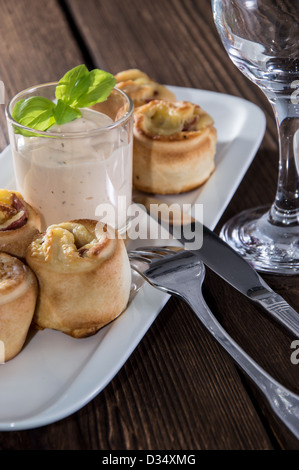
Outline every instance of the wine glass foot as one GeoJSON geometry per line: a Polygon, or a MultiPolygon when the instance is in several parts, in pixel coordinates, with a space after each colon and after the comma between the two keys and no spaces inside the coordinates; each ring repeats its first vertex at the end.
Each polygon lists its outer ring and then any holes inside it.
{"type": "Polygon", "coordinates": [[[299,275],[299,224],[295,226],[289,227],[278,226],[270,223],[268,213],[270,207],[263,206],[257,208],[246,210],[235,216],[226,223],[223,227],[220,234],[221,238],[227,242],[230,246],[247,260],[257,271],[271,274],[288,275],[299,275]]]}

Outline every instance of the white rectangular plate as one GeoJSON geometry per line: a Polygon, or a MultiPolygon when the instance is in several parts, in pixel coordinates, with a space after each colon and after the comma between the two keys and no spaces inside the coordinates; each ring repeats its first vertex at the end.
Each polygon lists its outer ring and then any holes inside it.
{"type": "MultiPolygon", "coordinates": [[[[0,365],[0,431],[6,431],[28,429],[43,426],[61,419],[75,412],[95,397],[113,378],[136,347],[169,298],[168,296],[154,289],[148,285],[144,285],[121,316],[91,337],[83,339],[75,339],[57,331],[49,330],[31,332],[21,353],[9,362],[0,365]]],[[[218,144],[216,158],[216,170],[207,183],[197,190],[178,196],[170,196],[167,200],[180,203],[203,204],[203,220],[206,226],[213,229],[227,206],[253,159],[264,135],[266,122],[263,112],[255,105],[237,97],[208,91],[177,87],[169,87],[176,95],[178,100],[186,100],[198,104],[214,118],[218,136],[218,144]]],[[[14,175],[10,149],[8,146],[0,156],[0,187],[14,189],[14,175]]],[[[143,239],[142,246],[146,244],[143,239]]]]}

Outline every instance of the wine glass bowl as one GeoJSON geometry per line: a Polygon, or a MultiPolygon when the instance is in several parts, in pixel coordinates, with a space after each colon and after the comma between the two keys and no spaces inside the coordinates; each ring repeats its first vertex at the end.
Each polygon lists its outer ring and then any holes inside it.
{"type": "Polygon", "coordinates": [[[278,274],[291,275],[299,274],[299,46],[299,0],[212,0],[213,13],[215,24],[225,49],[232,61],[244,75],[257,85],[264,93],[272,106],[277,123],[279,146],[279,165],[277,189],[273,204],[269,207],[262,206],[244,211],[236,215],[225,224],[221,231],[221,236],[259,271],[278,274]]]}

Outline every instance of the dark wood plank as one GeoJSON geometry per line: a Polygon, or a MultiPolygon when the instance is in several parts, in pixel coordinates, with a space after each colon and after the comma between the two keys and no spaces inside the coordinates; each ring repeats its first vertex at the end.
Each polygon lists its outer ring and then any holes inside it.
{"type": "MultiPolygon", "coordinates": [[[[74,38],[73,34],[59,5],[56,0],[43,1],[35,0],[15,0],[11,1],[0,0],[1,20],[0,36],[1,52],[0,77],[5,86],[5,103],[18,92],[28,87],[38,84],[57,80],[70,68],[84,62],[84,57],[74,38]]],[[[0,152],[8,143],[4,111],[5,105],[0,105],[0,152]]]]}

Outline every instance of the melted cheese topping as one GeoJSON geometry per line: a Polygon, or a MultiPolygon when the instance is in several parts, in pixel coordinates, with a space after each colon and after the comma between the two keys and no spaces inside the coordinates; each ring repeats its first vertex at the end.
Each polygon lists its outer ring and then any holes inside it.
{"type": "Polygon", "coordinates": [[[54,231],[54,233],[60,237],[64,236],[64,232],[68,231],[70,238],[72,234],[73,236],[74,242],[77,248],[79,249],[83,247],[89,247],[99,241],[96,237],[94,233],[90,232],[84,225],[78,223],[72,222],[65,222],[67,223],[62,223],[57,226],[57,225],[50,226],[49,229],[54,231]]]}
{"type": "Polygon", "coordinates": [[[97,224],[93,230],[80,223],[74,222],[67,222],[56,225],[52,225],[48,227],[46,232],[35,238],[30,247],[30,256],[45,263],[52,266],[63,267],[63,269],[77,269],[79,263],[87,263],[96,259],[105,258],[110,252],[103,253],[103,249],[108,245],[109,238],[108,233],[101,224],[97,224]]]}
{"type": "Polygon", "coordinates": [[[15,194],[19,199],[23,200],[23,198],[21,194],[19,192],[15,191],[11,191],[7,189],[0,189],[0,203],[5,203],[3,204],[11,205],[12,201],[12,195],[15,194]]]}
{"type": "Polygon", "coordinates": [[[213,125],[213,120],[200,106],[184,101],[177,102],[173,103],[162,100],[155,100],[139,108],[135,113],[135,122],[138,130],[149,136],[173,136],[180,133],[193,132],[198,132],[208,126],[213,125]]]}
{"type": "Polygon", "coordinates": [[[154,99],[176,100],[172,92],[162,85],[159,84],[153,80],[146,74],[137,69],[130,69],[116,74],[115,76],[117,83],[116,87],[121,89],[130,96],[136,107],[140,106],[154,99]]]}
{"type": "Polygon", "coordinates": [[[143,79],[149,81],[151,80],[149,76],[145,73],[141,71],[138,69],[127,69],[129,70],[122,71],[115,75],[115,77],[118,83],[120,82],[124,82],[129,80],[136,81],[140,79],[143,79]]]}

